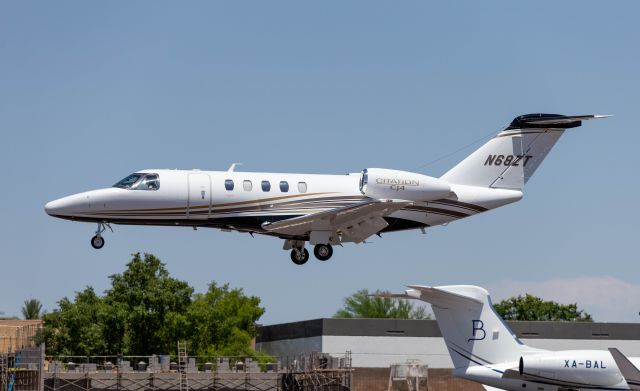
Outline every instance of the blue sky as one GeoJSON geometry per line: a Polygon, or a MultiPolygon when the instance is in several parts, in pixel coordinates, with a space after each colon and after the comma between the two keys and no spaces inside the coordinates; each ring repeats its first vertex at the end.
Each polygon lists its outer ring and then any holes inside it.
{"type": "Polygon", "coordinates": [[[374,1],[276,2],[23,2],[0,3],[0,162],[3,168],[0,238],[2,277],[0,308],[7,315],[17,315],[24,300],[36,296],[50,311],[61,298],[90,285],[101,291],[108,287],[108,275],[122,271],[132,252],[151,252],[163,260],[172,274],[203,291],[209,281],[227,282],[261,298],[267,311],[261,322],[270,323],[330,316],[342,305],[342,298],[361,288],[399,290],[406,284],[479,284],[495,291],[498,298],[528,290],[550,299],[582,303],[600,321],[638,321],[639,304],[637,170],[639,166],[637,120],[640,97],[640,31],[636,23],[640,8],[636,2],[378,2],[374,1]],[[95,226],[50,218],[42,211],[45,202],[69,194],[110,185],[130,173],[143,168],[225,169],[233,162],[243,162],[242,170],[325,173],[357,172],[366,167],[387,167],[440,175],[474,149],[470,148],[429,165],[425,165],[505,126],[514,116],[534,112],[616,115],[567,132],[525,189],[525,198],[517,204],[427,231],[390,234],[369,244],[339,247],[330,262],[311,261],[303,267],[293,265],[279,240],[211,230],[117,226],[100,252],[88,245],[95,226]]]}

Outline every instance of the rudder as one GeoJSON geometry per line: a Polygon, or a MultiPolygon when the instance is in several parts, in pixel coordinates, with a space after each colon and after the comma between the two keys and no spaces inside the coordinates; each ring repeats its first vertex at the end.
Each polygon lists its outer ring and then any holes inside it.
{"type": "Polygon", "coordinates": [[[555,114],[527,114],[515,118],[507,128],[502,131],[441,177],[449,183],[474,186],[521,190],[528,181],[566,129],[581,126],[583,120],[607,117],[601,115],[567,116],[555,114]]]}
{"type": "Polygon", "coordinates": [[[488,293],[485,289],[475,286],[458,285],[437,287],[411,286],[412,290],[407,291],[407,295],[431,303],[437,322],[445,341],[455,368],[464,368],[476,365],[489,365],[508,362],[517,361],[521,355],[529,353],[536,350],[521,343],[495,311],[488,293]]]}

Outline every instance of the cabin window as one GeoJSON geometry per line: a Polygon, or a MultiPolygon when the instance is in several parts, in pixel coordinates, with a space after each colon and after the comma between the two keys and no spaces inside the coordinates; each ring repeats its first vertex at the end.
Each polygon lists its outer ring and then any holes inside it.
{"type": "Polygon", "coordinates": [[[252,189],[252,182],[249,180],[244,180],[243,183],[243,189],[246,191],[251,191],[252,189]]]}
{"type": "Polygon", "coordinates": [[[226,179],[224,185],[225,183],[225,186],[226,190],[231,191],[234,189],[234,181],[230,179],[226,179]]]}
{"type": "Polygon", "coordinates": [[[261,183],[262,190],[265,192],[269,192],[271,187],[270,182],[265,180],[264,179],[261,183]]]}
{"type": "Polygon", "coordinates": [[[289,190],[289,185],[287,181],[280,181],[279,185],[281,193],[282,192],[288,192],[289,190]]]}
{"type": "Polygon", "coordinates": [[[301,193],[306,193],[307,191],[307,186],[306,182],[298,182],[298,191],[301,193]]]}

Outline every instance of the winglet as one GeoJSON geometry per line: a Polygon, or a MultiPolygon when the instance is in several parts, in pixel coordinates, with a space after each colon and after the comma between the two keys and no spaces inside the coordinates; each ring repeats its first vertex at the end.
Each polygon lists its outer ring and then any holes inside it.
{"type": "Polygon", "coordinates": [[[640,370],[625,356],[616,348],[610,348],[608,349],[617,365],[621,373],[628,385],[631,390],[640,390],[640,370]]]}

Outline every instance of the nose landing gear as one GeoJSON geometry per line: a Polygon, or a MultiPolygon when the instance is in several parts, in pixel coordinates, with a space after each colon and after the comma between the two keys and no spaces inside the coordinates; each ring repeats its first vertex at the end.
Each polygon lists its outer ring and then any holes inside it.
{"type": "Polygon", "coordinates": [[[101,249],[104,245],[105,242],[102,236],[98,234],[96,234],[91,240],[91,244],[94,249],[101,249]]]}
{"type": "Polygon", "coordinates": [[[95,235],[91,240],[91,246],[95,249],[100,249],[104,246],[105,242],[104,237],[103,239],[102,234],[108,227],[113,233],[113,230],[109,224],[105,222],[100,222],[102,223],[98,223],[98,227],[95,233],[95,235]]]}

